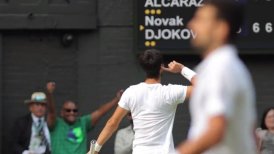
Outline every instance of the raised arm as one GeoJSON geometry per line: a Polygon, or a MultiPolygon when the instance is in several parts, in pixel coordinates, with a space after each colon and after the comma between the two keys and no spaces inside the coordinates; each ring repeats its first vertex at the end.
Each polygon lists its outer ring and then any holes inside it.
{"type": "Polygon", "coordinates": [[[92,126],[96,125],[97,123],[100,119],[102,117],[110,110],[115,106],[117,105],[122,95],[123,91],[124,90],[119,90],[116,94],[116,96],[110,101],[106,103],[93,112],[91,114],[91,120],[92,118],[91,122],[92,126]]]}
{"type": "Polygon", "coordinates": [[[47,122],[48,126],[50,129],[54,128],[56,120],[57,115],[56,114],[55,101],[54,103],[53,93],[55,89],[55,87],[56,87],[54,82],[48,82],[46,86],[46,91],[47,89],[46,93],[48,102],[47,103],[47,122]]]}
{"type": "Polygon", "coordinates": [[[195,79],[196,73],[182,64],[175,61],[173,61],[168,64],[168,67],[162,67],[162,70],[167,72],[174,73],[180,73],[182,75],[191,82],[192,85],[192,86],[189,86],[188,85],[186,97],[189,98],[192,92],[193,87],[192,87],[194,84],[195,86],[195,79]]]}

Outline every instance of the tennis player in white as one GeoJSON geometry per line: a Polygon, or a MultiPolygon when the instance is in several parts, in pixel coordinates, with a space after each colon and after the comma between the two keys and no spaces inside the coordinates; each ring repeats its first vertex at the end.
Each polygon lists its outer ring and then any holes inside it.
{"type": "Polygon", "coordinates": [[[189,132],[187,141],[181,144],[178,148],[181,154],[255,154],[256,150],[254,130],[256,118],[255,103],[255,94],[251,78],[249,72],[240,59],[237,54],[237,49],[230,42],[236,37],[236,33],[239,29],[243,17],[242,6],[234,0],[205,0],[203,7],[199,8],[189,24],[189,28],[193,29],[197,33],[197,37],[190,42],[202,56],[204,58],[197,68],[197,76],[195,80],[195,86],[190,100],[191,126],[189,132]]]}
{"type": "Polygon", "coordinates": [[[194,72],[180,64],[174,61],[170,63],[168,68],[162,67],[162,56],[158,50],[147,50],[140,55],[139,60],[142,67],[146,73],[146,77],[145,81],[127,88],[120,99],[119,105],[113,115],[108,121],[100,134],[95,147],[95,151],[100,151],[101,146],[106,142],[117,129],[122,119],[129,111],[131,112],[133,121],[135,134],[133,144],[133,154],[174,154],[176,153],[173,142],[172,129],[177,105],[184,102],[186,98],[190,96],[192,87],[189,87],[181,85],[161,85],[161,74],[163,70],[175,73],[180,73],[192,82],[193,80],[194,72]]]}

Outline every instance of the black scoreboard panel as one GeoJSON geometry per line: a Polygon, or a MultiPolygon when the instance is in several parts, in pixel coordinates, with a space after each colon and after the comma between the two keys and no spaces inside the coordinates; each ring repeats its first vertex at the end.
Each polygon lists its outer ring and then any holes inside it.
{"type": "MultiPolygon", "coordinates": [[[[136,16],[135,28],[136,50],[139,52],[151,48],[159,49],[165,53],[187,53],[181,50],[188,51],[191,49],[189,41],[197,35],[193,30],[187,28],[188,23],[194,14],[195,10],[202,5],[203,0],[136,0],[136,6],[135,10],[136,16]]],[[[248,50],[253,49],[274,49],[274,34],[273,30],[274,18],[274,0],[237,0],[246,5],[246,17],[243,26],[239,32],[239,37],[237,44],[239,48],[248,50]]]]}
{"type": "Polygon", "coordinates": [[[251,48],[263,48],[274,49],[274,30],[273,32],[274,24],[274,1],[272,0],[248,0],[246,8],[246,15],[245,22],[243,26],[243,31],[240,35],[238,43],[239,47],[244,48],[250,49],[251,48]]]}

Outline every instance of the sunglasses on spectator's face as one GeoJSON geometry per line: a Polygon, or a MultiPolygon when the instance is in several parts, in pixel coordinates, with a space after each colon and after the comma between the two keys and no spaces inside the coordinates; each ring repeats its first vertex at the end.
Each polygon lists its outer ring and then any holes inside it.
{"type": "Polygon", "coordinates": [[[78,109],[64,109],[65,111],[69,113],[72,112],[77,113],[78,111],[78,109]]]}

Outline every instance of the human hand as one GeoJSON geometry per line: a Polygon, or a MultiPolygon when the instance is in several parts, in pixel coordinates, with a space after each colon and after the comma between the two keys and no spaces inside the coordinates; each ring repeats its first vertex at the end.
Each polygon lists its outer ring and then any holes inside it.
{"type": "Polygon", "coordinates": [[[162,68],[162,70],[173,73],[180,73],[184,67],[184,65],[175,61],[173,61],[169,63],[168,66],[169,67],[163,67],[165,66],[160,67],[162,68]]]}
{"type": "Polygon", "coordinates": [[[122,88],[121,90],[119,90],[116,94],[116,98],[120,100],[121,97],[124,91],[122,88]]]}
{"type": "Polygon", "coordinates": [[[55,91],[56,87],[56,86],[55,82],[48,82],[46,86],[46,88],[49,93],[53,93],[55,91]]]}

